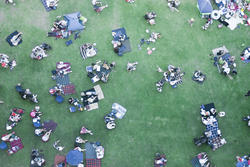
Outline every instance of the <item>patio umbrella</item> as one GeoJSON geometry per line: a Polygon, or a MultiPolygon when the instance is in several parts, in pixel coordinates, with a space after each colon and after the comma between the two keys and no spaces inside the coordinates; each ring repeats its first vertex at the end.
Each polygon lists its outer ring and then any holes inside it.
{"type": "Polygon", "coordinates": [[[48,131],[50,130],[54,131],[56,129],[57,125],[57,123],[56,123],[52,120],[48,120],[50,121],[46,121],[43,123],[43,127],[48,131]]]}
{"type": "Polygon", "coordinates": [[[71,150],[71,152],[70,150],[66,156],[66,161],[69,165],[76,166],[82,162],[83,160],[83,153],[77,150],[71,150]]]}

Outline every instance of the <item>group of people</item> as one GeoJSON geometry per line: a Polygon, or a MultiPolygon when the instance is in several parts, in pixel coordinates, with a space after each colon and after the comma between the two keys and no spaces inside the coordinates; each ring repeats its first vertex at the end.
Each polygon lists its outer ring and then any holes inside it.
{"type": "Polygon", "coordinates": [[[136,70],[136,66],[138,63],[139,62],[134,62],[132,63],[128,62],[127,66],[127,70],[128,72],[135,71],[136,70]]]}
{"type": "MultiPolygon", "coordinates": [[[[202,122],[206,127],[206,131],[204,133],[207,139],[207,143],[210,145],[213,150],[215,150],[227,143],[225,139],[221,137],[223,136],[222,135],[221,131],[218,126],[218,121],[216,117],[217,113],[213,103],[211,103],[209,104],[200,106],[200,111],[202,122]]],[[[219,113],[222,117],[223,116],[226,114],[221,112],[219,113]]]]}
{"type": "Polygon", "coordinates": [[[11,70],[15,68],[17,64],[15,59],[11,60],[8,58],[10,57],[5,54],[0,53],[0,61],[1,67],[5,68],[9,68],[11,70]]]}
{"type": "Polygon", "coordinates": [[[144,17],[150,25],[152,25],[156,24],[155,18],[157,17],[156,13],[152,11],[153,12],[147,12],[144,16],[144,17]]]}
{"type": "Polygon", "coordinates": [[[51,46],[45,43],[40,44],[42,45],[35,46],[32,50],[32,52],[30,56],[32,59],[40,60],[46,57],[47,57],[49,56],[45,53],[52,48],[51,47],[51,46]]]}
{"type": "Polygon", "coordinates": [[[11,155],[17,152],[23,148],[24,147],[23,145],[20,137],[16,135],[14,131],[12,132],[11,133],[2,135],[1,139],[3,144],[5,145],[5,148],[0,147],[2,148],[0,149],[7,149],[8,156],[9,155],[11,155]],[[10,146],[8,148],[8,145],[6,143],[8,142],[10,146]]]}
{"type": "Polygon", "coordinates": [[[217,48],[213,50],[213,54],[212,54],[214,62],[214,65],[218,67],[219,72],[229,77],[230,78],[232,78],[230,74],[238,75],[237,74],[237,66],[235,62],[235,57],[230,55],[224,45],[223,47],[217,48]]]}
{"type": "Polygon", "coordinates": [[[100,80],[105,83],[107,82],[110,74],[112,70],[115,66],[115,62],[113,62],[110,64],[106,61],[97,61],[96,63],[92,63],[90,67],[89,65],[86,69],[88,73],[87,76],[92,79],[91,80],[93,83],[98,82],[100,80]]]}
{"type": "Polygon", "coordinates": [[[113,48],[114,52],[118,54],[118,55],[122,55],[122,53],[120,53],[121,49],[123,46],[123,41],[124,43],[126,39],[127,39],[129,38],[125,35],[127,34],[119,34],[119,36],[116,32],[112,32],[113,39],[111,43],[113,44],[113,48]]]}
{"type": "Polygon", "coordinates": [[[43,142],[47,142],[49,139],[51,132],[52,131],[48,131],[43,127],[43,123],[41,121],[42,111],[41,113],[40,108],[39,106],[35,106],[35,107],[30,113],[30,117],[32,118],[33,126],[35,127],[34,134],[37,136],[41,137],[41,138],[43,142]]]}
{"type": "Polygon", "coordinates": [[[43,154],[37,149],[32,149],[31,156],[30,166],[33,167],[41,167],[45,166],[45,162],[46,162],[43,154]]]}
{"type": "Polygon", "coordinates": [[[17,93],[18,92],[22,99],[32,101],[30,102],[38,103],[37,94],[35,94],[31,93],[30,89],[23,89],[23,88],[21,84],[22,83],[18,83],[15,88],[16,88],[17,93]]]}
{"type": "Polygon", "coordinates": [[[110,130],[115,128],[116,126],[115,120],[118,119],[122,119],[125,115],[127,111],[126,108],[125,108],[119,104],[118,103],[114,103],[112,104],[112,108],[111,112],[104,116],[104,120],[106,127],[106,128],[110,130]]]}
{"type": "Polygon", "coordinates": [[[80,48],[80,52],[83,59],[89,58],[90,57],[94,57],[97,53],[96,43],[90,44],[92,43],[87,43],[83,44],[80,48]]]}
{"type": "Polygon", "coordinates": [[[17,125],[17,123],[21,121],[23,113],[24,113],[24,109],[18,108],[15,108],[11,109],[10,115],[8,120],[6,124],[6,130],[10,130],[17,125]]]}
{"type": "Polygon", "coordinates": [[[156,83],[157,90],[158,92],[162,92],[162,89],[165,83],[168,82],[169,82],[170,85],[174,88],[176,88],[178,84],[181,84],[182,82],[182,78],[185,74],[183,71],[182,73],[180,67],[176,67],[172,65],[169,65],[167,71],[164,72],[159,66],[158,68],[158,72],[163,73],[163,76],[161,80],[156,83]]]}

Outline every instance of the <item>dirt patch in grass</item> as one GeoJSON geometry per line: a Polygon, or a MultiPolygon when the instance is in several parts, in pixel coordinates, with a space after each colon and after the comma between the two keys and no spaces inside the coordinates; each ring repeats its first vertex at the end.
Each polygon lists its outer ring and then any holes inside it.
{"type": "Polygon", "coordinates": [[[5,19],[5,15],[3,11],[0,11],[0,24],[4,22],[5,19]]]}
{"type": "Polygon", "coordinates": [[[31,16],[33,16],[25,19],[26,24],[29,24],[34,26],[40,29],[44,30],[48,30],[49,28],[49,17],[48,13],[40,11],[32,10],[30,13],[31,16]]]}
{"type": "Polygon", "coordinates": [[[23,10],[22,10],[19,8],[12,8],[10,9],[12,14],[11,16],[16,19],[17,18],[21,17],[22,18],[18,20],[22,20],[23,24],[29,25],[33,26],[42,30],[48,30],[49,28],[49,15],[46,11],[42,10],[37,10],[35,9],[29,10],[26,17],[23,17],[23,10]]]}

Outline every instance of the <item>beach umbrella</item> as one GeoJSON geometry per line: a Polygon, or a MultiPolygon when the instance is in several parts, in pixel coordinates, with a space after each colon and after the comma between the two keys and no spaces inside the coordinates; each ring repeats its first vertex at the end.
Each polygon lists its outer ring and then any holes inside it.
{"type": "Polygon", "coordinates": [[[66,161],[69,165],[76,166],[82,162],[83,160],[83,153],[77,150],[71,150],[71,152],[70,150],[66,156],[66,161]]]}

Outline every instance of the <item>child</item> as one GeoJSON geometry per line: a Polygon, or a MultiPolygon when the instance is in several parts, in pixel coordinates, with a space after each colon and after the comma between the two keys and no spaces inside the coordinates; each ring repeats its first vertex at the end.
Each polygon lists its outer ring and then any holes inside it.
{"type": "Polygon", "coordinates": [[[194,18],[192,18],[188,20],[189,25],[192,27],[193,23],[195,22],[194,18]]]}

